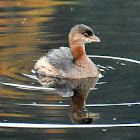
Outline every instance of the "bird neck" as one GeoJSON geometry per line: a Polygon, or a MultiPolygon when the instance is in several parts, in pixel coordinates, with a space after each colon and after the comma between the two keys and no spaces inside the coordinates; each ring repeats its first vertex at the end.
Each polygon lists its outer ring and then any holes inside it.
{"type": "Polygon", "coordinates": [[[71,51],[75,61],[83,60],[87,59],[86,53],[85,50],[85,45],[84,44],[80,44],[76,43],[78,44],[73,44],[71,43],[70,45],[71,51]]]}

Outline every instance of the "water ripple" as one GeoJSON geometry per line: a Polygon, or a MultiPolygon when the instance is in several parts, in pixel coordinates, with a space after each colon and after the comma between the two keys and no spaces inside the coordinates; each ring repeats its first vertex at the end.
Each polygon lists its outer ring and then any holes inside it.
{"type": "MultiPolygon", "coordinates": [[[[140,105],[140,102],[134,102],[130,103],[124,103],[110,104],[87,104],[84,106],[89,107],[98,107],[111,106],[127,106],[136,105],[140,105]]],[[[56,107],[54,106],[61,107],[67,107],[71,105],[63,104],[19,104],[17,105],[30,106],[40,106],[53,107],[51,106],[56,107]]]]}
{"type": "Polygon", "coordinates": [[[42,90],[49,91],[53,91],[56,89],[52,88],[40,87],[32,86],[24,85],[11,83],[7,83],[1,82],[2,85],[11,86],[21,89],[34,90],[42,90]]]}
{"type": "Polygon", "coordinates": [[[88,55],[88,57],[93,57],[100,58],[104,58],[113,59],[126,61],[134,63],[140,64],[140,61],[131,59],[129,58],[116,57],[110,56],[104,56],[92,55],[88,55]]]}
{"type": "Polygon", "coordinates": [[[87,125],[83,124],[85,125],[79,124],[81,125],[75,124],[77,125],[69,124],[43,124],[27,123],[0,123],[0,127],[10,127],[15,128],[13,127],[20,128],[60,128],[58,129],[65,128],[102,128],[107,127],[105,128],[112,127],[129,127],[140,126],[140,123],[126,123],[122,124],[124,123],[120,124],[85,124],[87,125]]]}

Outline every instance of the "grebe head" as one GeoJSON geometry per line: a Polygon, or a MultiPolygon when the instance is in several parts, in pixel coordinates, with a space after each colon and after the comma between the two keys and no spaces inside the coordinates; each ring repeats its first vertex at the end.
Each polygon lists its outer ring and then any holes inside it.
{"type": "Polygon", "coordinates": [[[79,25],[74,26],[71,30],[69,34],[69,41],[70,43],[74,43],[80,45],[84,45],[86,43],[96,42],[100,42],[100,39],[96,36],[94,34],[93,30],[89,27],[83,24],[79,24],[79,25]]]}

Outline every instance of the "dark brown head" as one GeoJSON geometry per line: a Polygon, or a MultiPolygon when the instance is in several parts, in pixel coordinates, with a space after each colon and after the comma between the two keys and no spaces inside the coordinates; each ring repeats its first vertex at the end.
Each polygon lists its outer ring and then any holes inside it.
{"type": "Polygon", "coordinates": [[[100,39],[96,36],[94,34],[93,30],[89,27],[83,24],[79,24],[79,25],[74,26],[71,30],[69,34],[69,42],[71,43],[75,43],[81,45],[85,44],[86,43],[96,42],[100,42],[100,39]]]}

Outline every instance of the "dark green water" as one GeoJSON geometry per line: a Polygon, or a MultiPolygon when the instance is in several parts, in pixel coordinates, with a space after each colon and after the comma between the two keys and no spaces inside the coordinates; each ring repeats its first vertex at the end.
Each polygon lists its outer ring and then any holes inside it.
{"type": "MultiPolygon", "coordinates": [[[[73,124],[72,116],[75,112],[74,99],[81,102],[81,115],[89,114],[95,119],[92,124],[110,124],[114,125],[119,124],[140,123],[140,105],[139,107],[140,99],[140,85],[139,87],[140,79],[140,66],[139,62],[140,58],[140,38],[140,0],[105,0],[91,0],[71,1],[33,0],[11,1],[4,0],[0,2],[0,82],[8,83],[8,85],[0,83],[0,139],[5,140],[10,139],[14,139],[61,140],[65,139],[86,140],[140,140],[140,127],[115,127],[111,128],[106,126],[105,128],[99,127],[91,128],[90,126],[86,128],[20,128],[6,127],[2,127],[1,123],[24,123],[59,124],[73,124]],[[68,46],[68,34],[72,26],[81,23],[86,24],[93,29],[95,34],[101,39],[100,43],[87,44],[86,51],[88,55],[114,56],[138,60],[136,63],[122,60],[99,58],[93,57],[92,59],[101,71],[103,77],[99,79],[98,84],[94,87],[98,89],[87,91],[93,86],[91,81],[78,81],[82,89],[80,90],[81,96],[77,95],[79,99],[72,97],[71,86],[77,85],[72,81],[64,85],[54,86],[58,90],[50,91],[41,89],[42,85],[36,80],[28,76],[32,75],[31,71],[37,59],[46,54],[51,48],[58,48],[61,46],[68,46]],[[82,109],[83,105],[84,100],[88,105],[85,110],[82,109]],[[30,85],[39,89],[28,88],[30,85]],[[65,86],[70,91],[68,96],[65,86]],[[105,106],[109,104],[113,104],[110,106],[105,106]],[[117,105],[120,103],[124,105],[117,105]],[[71,107],[67,106],[71,104],[71,107]]],[[[75,92],[78,93],[79,89],[75,92]]]]}

